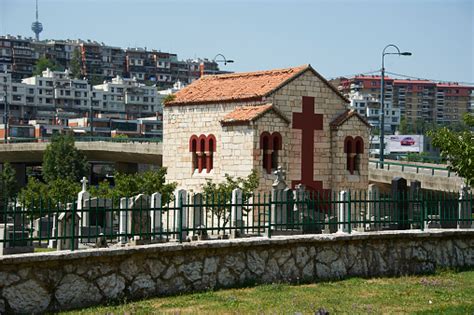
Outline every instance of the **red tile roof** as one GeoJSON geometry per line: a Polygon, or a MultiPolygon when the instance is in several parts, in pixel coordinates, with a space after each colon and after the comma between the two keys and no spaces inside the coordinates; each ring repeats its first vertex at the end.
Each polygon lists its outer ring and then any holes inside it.
{"type": "Polygon", "coordinates": [[[349,119],[354,116],[355,116],[361,120],[364,124],[370,128],[371,128],[371,125],[367,122],[365,118],[364,118],[360,115],[354,110],[350,110],[348,109],[340,115],[333,120],[330,124],[330,128],[332,129],[336,129],[349,119]]]}
{"type": "Polygon", "coordinates": [[[284,121],[289,124],[289,120],[271,104],[264,104],[266,105],[246,106],[242,106],[237,108],[233,111],[226,115],[221,121],[221,125],[236,125],[247,124],[252,121],[254,121],[261,117],[266,113],[272,109],[284,121]]]}
{"type": "Polygon", "coordinates": [[[330,84],[309,65],[305,65],[298,67],[265,71],[205,76],[179,91],[175,95],[175,99],[165,104],[165,106],[199,104],[218,103],[240,101],[260,101],[265,97],[308,70],[310,70],[324,82],[345,101],[348,102],[346,98],[330,84]]]}

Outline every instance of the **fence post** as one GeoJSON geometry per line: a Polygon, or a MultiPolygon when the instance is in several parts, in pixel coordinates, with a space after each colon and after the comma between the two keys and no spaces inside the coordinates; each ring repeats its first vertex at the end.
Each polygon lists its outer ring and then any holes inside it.
{"type": "Polygon", "coordinates": [[[181,242],[187,238],[188,231],[187,230],[187,213],[185,209],[184,210],[185,203],[187,196],[186,190],[182,189],[178,190],[176,190],[174,194],[177,204],[177,208],[179,212],[178,222],[178,236],[179,242],[181,242]]]}
{"type": "Polygon", "coordinates": [[[466,228],[470,227],[471,225],[470,220],[469,220],[471,216],[471,206],[468,199],[468,189],[467,187],[463,185],[460,190],[459,193],[458,213],[457,228],[457,229],[466,228]]]}
{"type": "MultiPolygon", "coordinates": [[[[71,219],[72,217],[71,230],[71,251],[74,251],[75,247],[75,219],[76,211],[75,213],[76,203],[73,202],[72,205],[72,212],[71,219]]],[[[67,215],[66,213],[65,220],[66,222],[67,220],[67,215]]],[[[66,210],[67,212],[67,207],[66,210]]]]}
{"type": "Polygon", "coordinates": [[[150,215],[151,221],[150,223],[152,231],[152,239],[162,238],[161,232],[162,234],[162,197],[160,193],[156,192],[151,195],[151,205],[150,215]],[[157,233],[159,234],[158,238],[156,234],[157,233]]]}
{"type": "Polygon", "coordinates": [[[244,231],[243,230],[242,209],[242,190],[238,188],[237,188],[232,191],[231,208],[231,236],[234,238],[238,237],[242,235],[244,231]]]}
{"type": "Polygon", "coordinates": [[[127,241],[127,235],[126,237],[127,231],[127,210],[128,212],[127,206],[128,202],[128,198],[124,197],[120,199],[120,205],[119,226],[119,235],[120,233],[119,239],[121,244],[125,244],[127,241]]]}
{"type": "Polygon", "coordinates": [[[350,235],[352,230],[351,221],[351,193],[349,189],[347,196],[348,212],[347,210],[348,218],[348,232],[350,235]]]}
{"type": "MultiPolygon", "coordinates": [[[[269,211],[268,220],[267,237],[270,238],[271,238],[271,230],[272,212],[272,201],[271,196],[268,196],[268,213],[269,211]]],[[[265,194],[264,196],[264,200],[266,198],[265,194]]]]}
{"type": "Polygon", "coordinates": [[[347,191],[340,191],[339,195],[338,220],[338,233],[343,233],[347,232],[347,230],[345,226],[345,219],[347,211],[347,205],[348,195],[347,191]]]}

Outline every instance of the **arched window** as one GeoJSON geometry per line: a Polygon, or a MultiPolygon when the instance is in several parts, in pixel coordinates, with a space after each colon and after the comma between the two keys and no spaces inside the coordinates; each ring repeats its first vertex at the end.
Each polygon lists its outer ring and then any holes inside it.
{"type": "Polygon", "coordinates": [[[194,170],[198,168],[198,164],[197,147],[198,138],[194,135],[190,138],[189,145],[189,150],[192,154],[192,170],[194,173],[194,170]]]}
{"type": "Polygon", "coordinates": [[[200,135],[198,138],[196,135],[192,135],[189,141],[189,150],[192,155],[192,170],[193,172],[197,169],[200,174],[204,168],[208,174],[213,168],[213,156],[216,150],[216,140],[215,136],[211,134],[210,136],[200,135]]]}
{"type": "Polygon", "coordinates": [[[203,169],[207,168],[206,167],[206,159],[205,155],[206,141],[207,140],[205,136],[203,135],[202,134],[199,138],[199,151],[198,155],[199,159],[198,168],[199,173],[201,173],[203,169]]]}
{"type": "Polygon", "coordinates": [[[271,167],[273,169],[277,169],[278,167],[278,162],[279,164],[278,157],[279,159],[278,151],[281,150],[282,146],[282,140],[281,136],[278,132],[274,132],[273,134],[272,132],[272,146],[273,152],[272,150],[271,167]]]}
{"type": "Polygon", "coordinates": [[[277,169],[279,161],[279,156],[278,152],[282,147],[282,139],[281,135],[277,132],[271,134],[267,132],[263,132],[260,136],[260,148],[262,151],[262,167],[269,175],[272,169],[277,169]]]}
{"type": "Polygon", "coordinates": [[[347,136],[344,141],[344,153],[346,153],[346,168],[352,175],[354,172],[354,166],[355,146],[354,140],[351,136],[347,136]]]}
{"type": "Polygon", "coordinates": [[[361,166],[361,159],[362,155],[364,152],[364,143],[362,138],[358,136],[358,137],[355,138],[355,157],[354,168],[355,170],[360,172],[361,166]]]}
{"type": "Polygon", "coordinates": [[[206,160],[206,172],[209,173],[213,168],[213,154],[215,151],[216,140],[214,135],[210,134],[207,138],[206,146],[205,150],[206,160]]]}

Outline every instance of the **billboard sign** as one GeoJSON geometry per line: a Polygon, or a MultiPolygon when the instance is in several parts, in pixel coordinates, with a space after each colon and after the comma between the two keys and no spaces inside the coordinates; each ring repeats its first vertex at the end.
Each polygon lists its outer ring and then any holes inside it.
{"type": "Polygon", "coordinates": [[[406,152],[416,152],[418,153],[423,152],[423,136],[417,135],[392,135],[385,138],[387,151],[392,153],[395,152],[405,153],[406,152]]]}

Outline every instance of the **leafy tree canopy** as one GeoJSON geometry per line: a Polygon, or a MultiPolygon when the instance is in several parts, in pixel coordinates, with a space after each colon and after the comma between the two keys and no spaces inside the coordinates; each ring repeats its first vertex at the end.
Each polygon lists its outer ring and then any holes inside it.
{"type": "Polygon", "coordinates": [[[61,71],[63,70],[61,66],[59,65],[54,61],[45,57],[40,57],[37,61],[34,68],[33,75],[41,75],[43,71],[44,71],[48,68],[53,71],[61,71]]]}
{"type": "Polygon", "coordinates": [[[82,65],[81,56],[79,51],[77,48],[73,53],[70,63],[69,68],[71,78],[80,79],[82,78],[82,69],[81,71],[82,65]]]}
{"type": "Polygon", "coordinates": [[[112,198],[118,201],[120,198],[133,196],[139,194],[143,194],[150,195],[156,192],[162,193],[162,203],[165,204],[169,202],[172,198],[173,192],[176,189],[177,183],[166,183],[166,178],[167,168],[161,168],[157,170],[152,170],[137,174],[125,174],[117,172],[114,177],[115,186],[111,187],[108,181],[103,181],[96,187],[91,187],[91,195],[94,196],[108,198],[112,198]]]}
{"type": "Polygon", "coordinates": [[[465,178],[466,184],[472,187],[474,183],[474,135],[473,131],[474,127],[474,118],[472,114],[467,113],[463,118],[465,124],[469,129],[465,129],[462,131],[454,131],[447,127],[441,128],[435,131],[431,131],[427,134],[432,137],[432,141],[433,145],[441,150],[441,155],[448,160],[448,168],[452,171],[456,172],[459,176],[465,178]]]}
{"type": "Polygon", "coordinates": [[[237,179],[225,173],[225,181],[220,183],[214,183],[211,179],[207,179],[205,184],[202,187],[204,196],[207,200],[207,203],[212,205],[207,207],[219,220],[223,220],[225,226],[228,222],[230,218],[231,194],[234,189],[239,188],[242,190],[243,205],[244,206],[257,188],[259,183],[258,172],[254,170],[245,178],[237,177],[237,179]]]}
{"type": "Polygon", "coordinates": [[[16,176],[16,172],[8,162],[3,164],[3,168],[0,174],[0,185],[1,193],[0,197],[6,202],[10,201],[15,198],[18,192],[18,186],[16,176]]]}
{"type": "Polygon", "coordinates": [[[44,153],[43,162],[43,178],[48,183],[58,179],[80,182],[78,181],[88,173],[89,165],[85,156],[84,153],[77,149],[74,145],[74,140],[72,136],[59,134],[60,135],[54,135],[44,153]]]}

